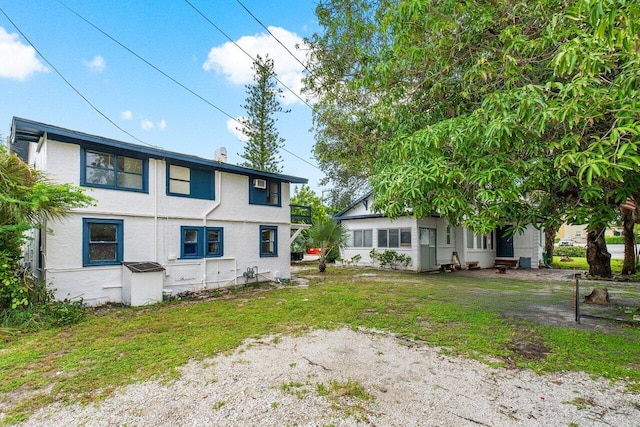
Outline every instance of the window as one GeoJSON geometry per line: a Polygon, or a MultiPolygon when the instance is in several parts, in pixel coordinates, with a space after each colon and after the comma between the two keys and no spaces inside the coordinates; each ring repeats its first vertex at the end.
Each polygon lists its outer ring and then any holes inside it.
{"type": "Polygon", "coordinates": [[[260,257],[277,257],[277,226],[260,226],[260,257]]]}
{"type": "Polygon", "coordinates": [[[411,229],[407,228],[401,229],[382,229],[378,230],[378,247],[398,248],[401,247],[411,247],[411,229]]]}
{"type": "Polygon", "coordinates": [[[218,227],[214,228],[207,228],[207,242],[206,257],[219,257],[223,255],[223,229],[218,227]]]}
{"type": "Polygon", "coordinates": [[[281,206],[281,182],[250,176],[249,179],[249,203],[251,204],[277,206],[281,206]],[[256,187],[256,180],[265,182],[264,188],[256,187]]]}
{"type": "Polygon", "coordinates": [[[469,229],[467,229],[467,249],[473,249],[474,247],[474,235],[473,230],[469,229]]]}
{"type": "Polygon", "coordinates": [[[353,234],[352,247],[372,247],[372,230],[354,230],[353,234]]]}
{"type": "Polygon", "coordinates": [[[279,194],[280,184],[276,182],[269,182],[269,191],[267,197],[267,204],[274,205],[278,205],[279,203],[279,194]]]}
{"type": "Polygon", "coordinates": [[[146,160],[109,153],[101,152],[90,150],[83,150],[81,174],[81,185],[95,187],[107,188],[121,190],[140,191],[147,192],[147,164],[146,160]]]}
{"type": "Polygon", "coordinates": [[[83,219],[83,266],[108,265],[116,265],[121,263],[123,258],[123,220],[94,219],[83,219]]]}
{"type": "Polygon", "coordinates": [[[167,173],[167,195],[213,200],[215,195],[214,192],[214,171],[194,168],[172,164],[168,164],[167,173]]]}
{"type": "Polygon", "coordinates": [[[447,225],[446,230],[446,244],[449,245],[451,244],[452,240],[452,230],[450,225],[447,225]]]}
{"type": "Polygon", "coordinates": [[[489,250],[493,250],[493,232],[483,235],[475,235],[472,230],[468,229],[467,232],[467,249],[489,250]]]}
{"type": "Polygon", "coordinates": [[[400,229],[400,246],[403,247],[411,247],[411,230],[409,229],[400,229]]]}
{"type": "Polygon", "coordinates": [[[168,189],[170,194],[175,194],[190,195],[190,169],[188,168],[175,165],[169,165],[169,184],[168,189]]]}
{"type": "Polygon", "coordinates": [[[380,229],[382,230],[378,230],[378,247],[388,247],[388,230],[384,229],[380,229]]]}
{"type": "Polygon", "coordinates": [[[223,256],[223,228],[219,227],[205,227],[183,226],[181,229],[181,253],[180,257],[186,259],[194,259],[206,257],[219,257],[223,256]]]}

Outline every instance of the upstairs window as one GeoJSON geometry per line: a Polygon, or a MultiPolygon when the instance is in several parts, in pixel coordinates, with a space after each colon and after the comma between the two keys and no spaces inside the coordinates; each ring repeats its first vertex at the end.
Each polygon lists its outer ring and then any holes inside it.
{"type": "Polygon", "coordinates": [[[167,195],[213,200],[214,198],[214,171],[194,168],[172,164],[168,164],[167,171],[167,195]]]}
{"type": "Polygon", "coordinates": [[[223,227],[205,227],[183,226],[181,229],[181,253],[180,257],[183,259],[195,259],[207,257],[219,257],[223,256],[223,227]]]}
{"type": "Polygon", "coordinates": [[[277,257],[277,226],[266,226],[262,225],[264,226],[260,226],[260,257],[277,257]]]}
{"type": "Polygon", "coordinates": [[[107,188],[120,190],[139,191],[147,191],[146,181],[147,183],[147,161],[132,157],[110,153],[91,150],[84,150],[82,155],[81,184],[85,186],[107,188]]]}
{"type": "Polygon", "coordinates": [[[278,181],[250,176],[249,179],[249,203],[251,204],[275,206],[281,206],[281,182],[278,181]]]}
{"type": "Polygon", "coordinates": [[[83,266],[114,265],[121,264],[123,257],[123,220],[94,219],[83,219],[83,266]]]}

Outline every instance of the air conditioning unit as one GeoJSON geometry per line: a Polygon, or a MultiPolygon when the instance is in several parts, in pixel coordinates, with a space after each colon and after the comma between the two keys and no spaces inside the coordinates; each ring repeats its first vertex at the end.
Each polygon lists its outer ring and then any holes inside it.
{"type": "Polygon", "coordinates": [[[253,183],[254,188],[261,189],[266,189],[266,187],[267,183],[265,179],[255,179],[254,178],[253,183]]]}

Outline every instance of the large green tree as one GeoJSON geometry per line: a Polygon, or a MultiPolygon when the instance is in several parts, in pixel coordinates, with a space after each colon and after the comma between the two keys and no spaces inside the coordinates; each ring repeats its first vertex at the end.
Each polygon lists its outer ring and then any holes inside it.
{"type": "Polygon", "coordinates": [[[385,34],[379,30],[382,5],[381,1],[351,0],[320,1],[315,10],[320,23],[324,28],[324,33],[314,35],[306,41],[310,47],[309,73],[305,80],[305,91],[313,94],[316,101],[313,112],[313,119],[315,135],[314,155],[325,176],[320,185],[328,185],[331,189],[328,194],[330,205],[339,209],[346,207],[353,201],[370,190],[368,180],[375,157],[376,147],[380,141],[391,136],[391,132],[381,127],[376,115],[371,112],[380,103],[375,90],[363,87],[360,82],[369,73],[368,66],[378,59],[387,43],[385,34]]]}
{"type": "Polygon", "coordinates": [[[40,225],[48,219],[61,218],[72,208],[84,206],[91,203],[93,199],[83,193],[81,188],[68,184],[55,184],[47,180],[45,176],[25,163],[16,156],[8,153],[4,146],[0,145],[0,308],[15,307],[29,304],[29,280],[18,273],[21,256],[21,247],[25,240],[25,231],[32,227],[40,225]]]}
{"type": "MultiPolygon", "coordinates": [[[[312,78],[324,83],[311,86],[336,115],[342,110],[330,94],[334,87],[353,96],[367,93],[367,101],[342,112],[342,121],[358,121],[363,129],[373,122],[368,150],[358,159],[368,165],[368,177],[376,193],[376,207],[390,216],[403,215],[409,207],[418,217],[438,212],[455,224],[462,224],[481,232],[509,223],[518,227],[530,222],[555,226],[561,221],[590,224],[589,257],[591,274],[610,275],[609,258],[600,230],[617,216],[620,203],[637,192],[638,143],[638,2],[595,0],[583,0],[570,3],[551,0],[525,1],[494,1],[412,0],[364,2],[375,10],[358,10],[350,17],[364,24],[376,21],[379,35],[376,39],[376,57],[369,54],[372,47],[357,45],[359,33],[351,34],[338,0],[327,0],[318,5],[318,17],[327,30],[310,41],[316,59],[322,62],[312,70],[312,78]],[[359,70],[358,74],[343,73],[343,81],[327,70],[341,57],[326,55],[325,51],[336,52],[335,45],[347,50],[350,64],[346,71],[359,70]],[[359,121],[358,112],[366,112],[366,121],[359,121]]],[[[334,119],[325,119],[321,110],[314,117],[329,127],[334,119]]],[[[347,170],[350,166],[337,157],[332,165],[347,170]]],[[[355,147],[353,139],[342,137],[348,146],[355,147]]]]}
{"type": "Polygon", "coordinates": [[[282,160],[279,154],[279,147],[285,141],[279,135],[276,125],[277,120],[274,116],[275,113],[286,112],[280,103],[279,98],[282,94],[282,90],[276,85],[274,67],[274,61],[267,56],[263,58],[258,54],[252,66],[254,73],[254,83],[246,86],[247,92],[244,108],[247,116],[238,120],[243,124],[238,128],[247,138],[243,154],[239,154],[245,161],[242,166],[269,172],[281,172],[282,168],[280,164],[282,160]]]}

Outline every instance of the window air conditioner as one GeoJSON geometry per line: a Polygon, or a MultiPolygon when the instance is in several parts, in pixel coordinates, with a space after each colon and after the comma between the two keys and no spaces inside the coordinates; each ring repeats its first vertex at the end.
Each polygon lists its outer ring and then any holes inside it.
{"type": "Polygon", "coordinates": [[[265,179],[255,179],[254,178],[253,183],[254,188],[261,189],[266,189],[266,185],[267,183],[265,179]]]}

